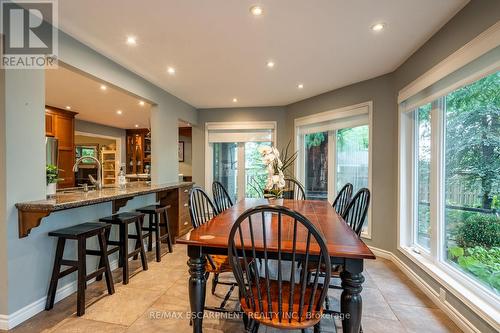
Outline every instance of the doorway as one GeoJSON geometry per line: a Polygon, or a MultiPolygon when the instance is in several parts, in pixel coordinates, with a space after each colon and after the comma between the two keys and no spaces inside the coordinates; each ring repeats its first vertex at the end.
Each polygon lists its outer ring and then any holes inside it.
{"type": "Polygon", "coordinates": [[[263,165],[259,151],[260,146],[276,146],[276,122],[258,122],[232,123],[206,123],[206,171],[205,189],[210,192],[213,181],[218,181],[226,188],[231,199],[235,202],[244,198],[254,198],[261,197],[267,180],[267,172],[263,165]]]}

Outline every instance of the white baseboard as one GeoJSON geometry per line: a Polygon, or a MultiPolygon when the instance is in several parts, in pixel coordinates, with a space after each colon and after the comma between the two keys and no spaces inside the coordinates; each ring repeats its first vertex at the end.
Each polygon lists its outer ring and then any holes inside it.
{"type": "Polygon", "coordinates": [[[440,295],[407,265],[404,262],[391,252],[385,250],[370,246],[370,248],[375,255],[375,256],[390,260],[414,283],[419,287],[419,289],[435,303],[462,331],[469,333],[482,333],[471,322],[460,313],[445,299],[444,300],[440,299],[440,295]]]}
{"type": "MultiPolygon", "coordinates": [[[[9,315],[0,314],[0,330],[8,330],[13,328],[41,312],[45,310],[45,306],[47,297],[45,296],[36,301],[24,307],[9,315]]],[[[76,292],[77,288],[77,284],[76,281],[73,281],[59,288],[58,287],[55,298],[55,303],[56,303],[65,298],[76,292]]],[[[111,271],[115,270],[118,266],[118,260],[113,260],[110,264],[111,271]]],[[[88,284],[95,282],[95,278],[88,281],[88,284]]]]}

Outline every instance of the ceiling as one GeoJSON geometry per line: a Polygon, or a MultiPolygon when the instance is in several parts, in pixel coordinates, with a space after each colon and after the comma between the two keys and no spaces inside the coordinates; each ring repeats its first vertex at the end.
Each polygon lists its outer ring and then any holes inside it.
{"type": "Polygon", "coordinates": [[[96,79],[74,70],[59,65],[59,69],[47,69],[45,77],[46,83],[46,104],[63,109],[70,105],[71,111],[78,112],[76,118],[100,124],[127,129],[138,127],[143,128],[149,128],[150,104],[144,102],[144,105],[140,105],[140,98],[129,94],[118,88],[106,84],[106,90],[101,89],[102,83],[96,79]],[[116,113],[120,110],[121,114],[116,113]]]}
{"type": "Polygon", "coordinates": [[[75,0],[59,2],[59,25],[62,30],[169,92],[198,108],[284,105],[334,89],[393,71],[469,1],[467,0],[359,0],[355,1],[335,0],[263,0],[259,1],[197,0],[151,0],[143,3],[133,0],[75,0]],[[248,9],[257,3],[264,9],[264,15],[255,18],[248,9]],[[379,22],[385,23],[385,30],[373,32],[370,27],[379,22]],[[126,40],[128,36],[136,37],[137,45],[127,45],[126,40]],[[175,75],[167,74],[168,66],[175,67],[175,75]],[[270,59],[276,63],[271,70],[266,65],[270,59]],[[303,89],[298,89],[298,83],[303,83],[303,89]]]}

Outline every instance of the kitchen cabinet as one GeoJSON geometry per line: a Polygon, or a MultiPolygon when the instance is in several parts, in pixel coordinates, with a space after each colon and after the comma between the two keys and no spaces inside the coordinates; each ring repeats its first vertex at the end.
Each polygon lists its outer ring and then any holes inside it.
{"type": "Polygon", "coordinates": [[[45,118],[45,128],[46,136],[53,137],[55,136],[55,115],[50,113],[47,113],[46,111],[45,118]]]}
{"type": "Polygon", "coordinates": [[[149,129],[126,129],[126,140],[127,144],[126,149],[126,174],[141,174],[150,172],[151,162],[151,139],[149,129]]]}
{"type": "Polygon", "coordinates": [[[72,170],[75,161],[74,138],[74,121],[77,113],[49,106],[46,106],[45,113],[45,122],[46,136],[54,137],[58,139],[58,159],[59,177],[63,179],[57,184],[58,188],[62,188],[73,187],[75,182],[75,176],[72,170]]]}
{"type": "Polygon", "coordinates": [[[169,219],[169,229],[173,236],[174,243],[176,238],[189,232],[192,228],[192,224],[190,216],[188,202],[189,204],[189,194],[192,187],[192,183],[182,183],[182,185],[175,189],[164,192],[158,195],[158,199],[162,205],[167,205],[170,207],[167,211],[169,219]]]}
{"type": "Polygon", "coordinates": [[[103,185],[113,185],[117,184],[117,179],[116,181],[118,166],[118,162],[116,154],[116,150],[101,150],[101,156],[102,170],[101,168],[103,185]]]}

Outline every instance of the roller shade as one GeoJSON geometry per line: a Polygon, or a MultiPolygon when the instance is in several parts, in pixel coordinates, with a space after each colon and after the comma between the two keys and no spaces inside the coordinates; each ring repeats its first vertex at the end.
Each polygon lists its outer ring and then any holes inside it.
{"type": "Polygon", "coordinates": [[[433,84],[407,99],[401,103],[403,111],[410,111],[415,109],[418,107],[433,101],[451,92],[480,79],[481,78],[500,70],[500,46],[499,46],[470,62],[465,66],[441,79],[433,84]]]}
{"type": "Polygon", "coordinates": [[[336,113],[334,116],[330,115],[323,117],[322,113],[314,115],[313,117],[303,121],[296,121],[297,134],[300,135],[337,130],[344,128],[360,126],[365,125],[369,123],[369,108],[366,106],[359,107],[336,113]]]}
{"type": "Polygon", "coordinates": [[[276,125],[274,122],[264,123],[250,123],[207,123],[206,126],[208,143],[219,143],[242,142],[274,142],[276,125]]]}

